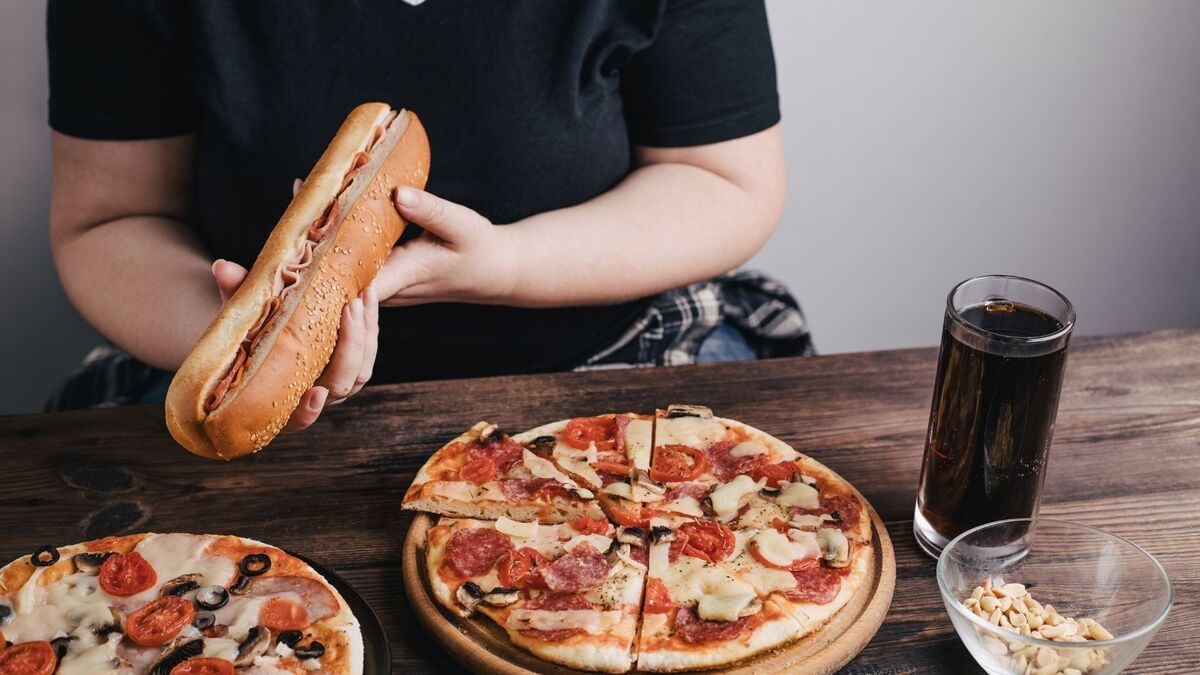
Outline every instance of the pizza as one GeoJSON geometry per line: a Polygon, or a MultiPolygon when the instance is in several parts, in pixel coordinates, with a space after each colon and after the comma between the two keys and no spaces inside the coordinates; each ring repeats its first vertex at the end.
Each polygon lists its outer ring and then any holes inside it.
{"type": "Polygon", "coordinates": [[[277,548],[252,540],[233,536],[146,533],[110,537],[62,547],[45,546],[0,568],[0,675],[98,674],[102,673],[176,675],[274,675],[319,673],[357,675],[363,672],[363,644],[359,625],[339,592],[305,562],[277,548]]]}
{"type": "Polygon", "coordinates": [[[482,615],[500,627],[514,644],[547,661],[579,669],[605,672],[693,670],[734,664],[821,630],[856,596],[869,590],[874,563],[869,508],[853,487],[826,467],[769,434],[699,406],[675,405],[651,414],[605,414],[559,421],[510,435],[493,423],[481,422],[431,455],[406,494],[402,508],[441,515],[423,543],[425,573],[434,597],[448,612],[461,617],[482,615]]]}

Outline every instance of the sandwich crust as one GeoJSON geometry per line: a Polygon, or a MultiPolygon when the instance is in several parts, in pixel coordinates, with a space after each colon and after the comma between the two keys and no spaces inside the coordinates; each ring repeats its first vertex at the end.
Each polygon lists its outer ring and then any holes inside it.
{"type": "Polygon", "coordinates": [[[205,399],[228,370],[240,344],[274,294],[275,276],[281,265],[293,258],[312,225],[336,196],[358,152],[369,144],[377,126],[385,121],[392,109],[383,103],[367,103],[352,110],[268,238],[244,282],[219,313],[175,375],[167,395],[165,409],[167,427],[176,440],[193,454],[226,461],[261,449],[283,428],[304,393],[323,372],[336,343],[342,308],[371,283],[406,224],[391,202],[394,188],[404,185],[423,188],[429,173],[429,148],[424,128],[414,114],[402,110],[392,126],[399,139],[361,193],[318,246],[312,262],[283,309],[284,314],[248,360],[239,389],[230,392],[221,406],[210,413],[204,410],[205,399]]]}

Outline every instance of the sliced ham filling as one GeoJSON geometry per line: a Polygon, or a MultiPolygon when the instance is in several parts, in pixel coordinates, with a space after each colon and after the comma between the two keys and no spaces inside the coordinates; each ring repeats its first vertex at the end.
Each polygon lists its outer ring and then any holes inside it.
{"type": "Polygon", "coordinates": [[[205,402],[204,411],[210,414],[222,404],[230,392],[237,389],[245,372],[250,356],[282,315],[280,310],[289,295],[299,284],[301,271],[311,264],[315,250],[338,219],[340,198],[368,162],[372,153],[384,137],[387,129],[398,115],[394,112],[376,129],[367,149],[356,154],[337,194],[321,216],[314,220],[299,250],[293,258],[282,263],[276,273],[273,296],[267,301],[257,322],[252,326],[239,346],[234,360],[229,369],[213,389],[205,402]]]}

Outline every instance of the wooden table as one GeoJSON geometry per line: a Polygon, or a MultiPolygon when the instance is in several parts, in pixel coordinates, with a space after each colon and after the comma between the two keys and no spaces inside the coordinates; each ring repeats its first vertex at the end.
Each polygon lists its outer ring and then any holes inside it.
{"type": "MultiPolygon", "coordinates": [[[[428,454],[475,421],[486,418],[513,430],[568,416],[615,410],[650,410],[676,402],[697,403],[769,431],[831,466],[857,486],[887,521],[898,559],[898,580],[891,614],[872,643],[844,671],[849,673],[968,672],[976,668],[948,622],[936,588],[933,561],[920,553],[911,536],[911,517],[936,360],[935,350],[921,349],[709,366],[431,382],[369,388],[347,404],[328,411],[309,432],[283,437],[258,456],[226,464],[197,459],[174,445],[163,425],[161,408],[151,406],[0,418],[0,559],[7,562],[47,542],[68,543],[110,534],[142,530],[234,533],[268,541],[321,561],[347,578],[374,606],[389,633],[396,672],[442,672],[459,670],[420,627],[408,606],[400,572],[400,545],[411,518],[397,509],[401,495],[428,454]]],[[[1072,349],[1049,469],[1043,514],[1096,525],[1129,537],[1159,557],[1175,583],[1176,605],[1159,634],[1131,670],[1144,673],[1194,672],[1200,662],[1200,370],[1200,331],[1168,331],[1131,336],[1079,339],[1072,349]]]]}

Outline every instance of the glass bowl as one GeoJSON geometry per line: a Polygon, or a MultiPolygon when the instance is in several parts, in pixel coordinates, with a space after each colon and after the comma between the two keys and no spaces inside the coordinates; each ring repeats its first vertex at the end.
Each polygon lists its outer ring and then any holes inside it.
{"type": "Polygon", "coordinates": [[[937,578],[943,601],[958,634],[974,658],[990,674],[1022,673],[1079,675],[1119,673],[1148,645],[1169,612],[1173,599],[1172,586],[1162,566],[1144,550],[1129,541],[1095,528],[1056,520],[1011,519],[986,524],[967,531],[946,545],[937,563],[937,578]],[[998,624],[1024,624],[1026,635],[998,624]],[[976,589],[987,581],[995,589],[981,595],[976,589]],[[1091,619],[1101,627],[1068,619],[1091,619]],[[963,602],[975,597],[970,607],[963,602]]]}

